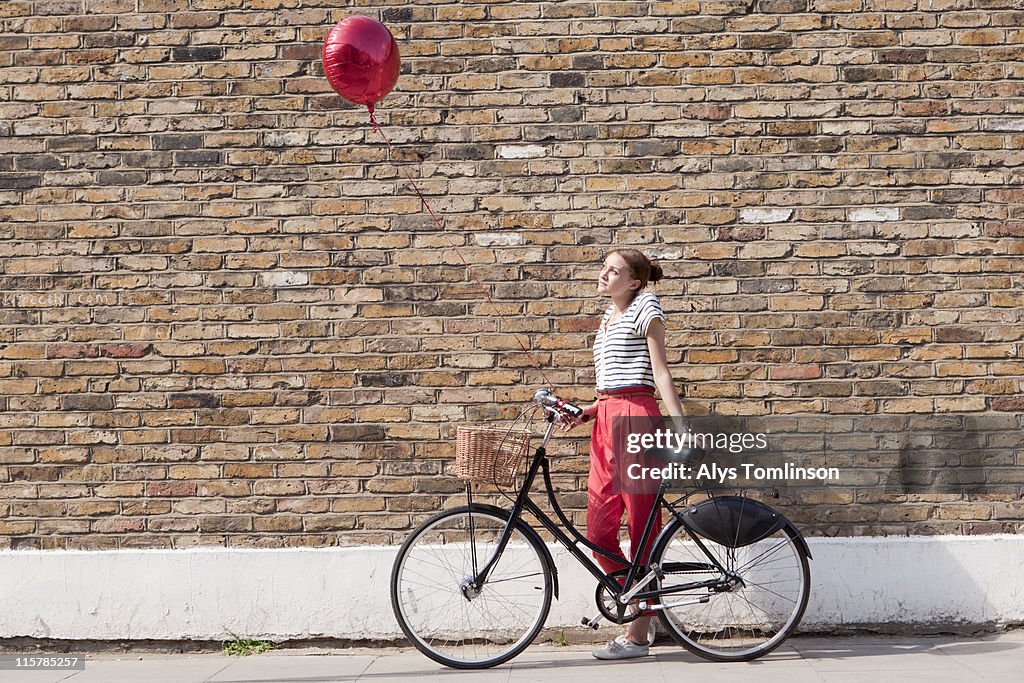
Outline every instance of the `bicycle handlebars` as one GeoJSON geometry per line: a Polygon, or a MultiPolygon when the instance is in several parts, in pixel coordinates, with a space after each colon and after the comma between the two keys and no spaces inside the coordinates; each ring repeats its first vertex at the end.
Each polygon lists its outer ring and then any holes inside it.
{"type": "Polygon", "coordinates": [[[586,422],[590,419],[589,415],[585,414],[582,408],[559,397],[549,389],[543,388],[537,391],[534,396],[534,402],[545,409],[558,415],[566,414],[574,418],[579,418],[582,422],[586,422]]]}

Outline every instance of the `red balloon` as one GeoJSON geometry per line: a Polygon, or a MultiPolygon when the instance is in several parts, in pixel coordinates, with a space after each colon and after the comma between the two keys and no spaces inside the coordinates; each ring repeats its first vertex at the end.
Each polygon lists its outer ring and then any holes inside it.
{"type": "Polygon", "coordinates": [[[322,60],[325,74],[332,88],[343,98],[353,103],[366,105],[372,114],[375,104],[389,93],[397,81],[400,67],[400,56],[397,43],[388,29],[375,19],[363,16],[350,16],[335,25],[325,40],[322,52],[322,60]]]}

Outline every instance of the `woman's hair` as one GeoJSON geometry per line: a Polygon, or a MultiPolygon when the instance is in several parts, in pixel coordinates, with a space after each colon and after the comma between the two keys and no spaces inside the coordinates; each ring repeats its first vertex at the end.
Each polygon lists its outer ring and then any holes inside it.
{"type": "Polygon", "coordinates": [[[656,283],[664,277],[663,269],[656,261],[652,261],[640,251],[635,249],[618,249],[609,253],[617,254],[625,260],[634,279],[638,279],[641,283],[634,294],[638,293],[644,289],[648,283],[656,283]]]}

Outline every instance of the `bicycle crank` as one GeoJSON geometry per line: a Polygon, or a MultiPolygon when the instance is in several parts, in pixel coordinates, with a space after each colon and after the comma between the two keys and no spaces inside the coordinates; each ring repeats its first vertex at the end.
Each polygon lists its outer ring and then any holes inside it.
{"type": "MultiPolygon", "coordinates": [[[[623,604],[605,588],[603,584],[599,583],[596,588],[595,601],[597,606],[600,611],[600,615],[584,624],[596,628],[596,622],[602,616],[615,624],[626,624],[642,616],[648,605],[646,601],[639,604],[623,604]]],[[[608,577],[614,579],[625,578],[627,570],[618,570],[609,574],[608,577]]]]}

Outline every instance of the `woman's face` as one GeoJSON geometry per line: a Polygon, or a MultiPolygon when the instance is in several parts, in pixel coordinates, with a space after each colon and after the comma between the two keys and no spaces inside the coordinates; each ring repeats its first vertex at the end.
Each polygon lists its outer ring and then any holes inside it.
{"type": "Polygon", "coordinates": [[[598,281],[598,293],[604,295],[613,297],[627,293],[639,287],[641,281],[633,278],[628,265],[624,259],[617,253],[612,253],[605,260],[598,281]]]}

